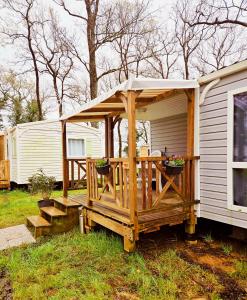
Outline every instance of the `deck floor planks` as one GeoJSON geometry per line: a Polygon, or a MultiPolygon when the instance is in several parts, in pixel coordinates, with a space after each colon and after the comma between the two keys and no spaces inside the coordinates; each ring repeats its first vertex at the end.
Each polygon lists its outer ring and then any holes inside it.
{"type": "MultiPolygon", "coordinates": [[[[138,222],[142,227],[149,226],[153,226],[153,224],[158,223],[161,225],[177,223],[178,221],[183,222],[188,216],[187,212],[183,211],[183,207],[172,208],[173,205],[183,203],[182,199],[177,195],[173,192],[167,192],[165,196],[155,210],[151,210],[146,212],[138,217],[138,222]]],[[[98,203],[93,203],[93,205],[87,206],[87,194],[70,196],[69,195],[68,199],[76,202],[91,210],[92,210],[112,219],[116,220],[127,225],[133,225],[130,221],[129,216],[122,213],[113,209],[107,208],[102,205],[98,203]]],[[[137,190],[138,207],[138,211],[142,211],[142,204],[141,200],[142,194],[141,190],[137,190]]],[[[114,200],[110,198],[106,200],[110,203],[114,201],[114,200]]],[[[153,191],[152,195],[155,200],[155,191],[153,191]]],[[[106,199],[106,197],[103,198],[106,199]]]]}

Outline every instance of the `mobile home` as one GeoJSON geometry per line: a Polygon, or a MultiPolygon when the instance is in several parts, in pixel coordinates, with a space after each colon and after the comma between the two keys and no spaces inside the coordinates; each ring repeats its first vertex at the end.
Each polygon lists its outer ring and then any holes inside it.
{"type": "MultiPolygon", "coordinates": [[[[247,228],[247,61],[243,61],[220,70],[203,77],[198,80],[200,85],[200,94],[198,91],[198,106],[195,108],[196,114],[194,129],[196,133],[195,138],[195,147],[199,156],[197,175],[198,179],[196,184],[197,194],[200,204],[197,212],[198,216],[240,227],[247,228]]],[[[187,117],[185,106],[185,97],[181,95],[169,100],[173,103],[170,109],[166,108],[167,116],[157,120],[151,121],[151,150],[166,149],[168,154],[185,154],[186,146],[187,117]]]]}
{"type": "MultiPolygon", "coordinates": [[[[5,135],[5,159],[9,160],[10,164],[10,181],[19,185],[26,184],[28,183],[28,178],[42,168],[48,176],[54,176],[58,182],[62,180],[62,152],[61,141],[62,135],[61,122],[56,120],[56,121],[47,120],[17,125],[13,128],[6,130],[5,135]]],[[[67,128],[68,160],[73,163],[75,161],[81,160],[81,164],[86,156],[102,156],[102,141],[100,131],[83,123],[70,123],[67,128]]],[[[77,170],[75,176],[81,168],[81,176],[83,172],[83,165],[77,170]]]]}

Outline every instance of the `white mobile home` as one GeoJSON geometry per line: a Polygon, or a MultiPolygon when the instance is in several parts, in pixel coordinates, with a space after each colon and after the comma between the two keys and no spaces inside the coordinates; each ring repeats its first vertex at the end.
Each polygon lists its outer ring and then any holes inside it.
{"type": "MultiPolygon", "coordinates": [[[[62,143],[61,122],[47,120],[22,124],[20,124],[13,128],[6,131],[5,136],[5,159],[10,160],[10,181],[19,184],[28,184],[28,177],[32,176],[38,169],[42,168],[47,175],[56,177],[56,181],[62,181],[62,143]]],[[[81,160],[87,156],[102,156],[102,138],[99,130],[83,124],[72,123],[67,126],[67,138],[68,160],[75,161],[81,160]]]]}
{"type": "MultiPolygon", "coordinates": [[[[247,228],[247,61],[243,61],[210,74],[199,79],[200,89],[197,93],[195,104],[195,121],[194,125],[195,149],[195,154],[201,157],[197,163],[195,177],[195,196],[200,202],[197,212],[198,216],[209,219],[244,228],[247,228]]],[[[163,114],[161,118],[150,121],[151,131],[151,151],[158,150],[167,150],[168,154],[178,154],[182,155],[186,153],[187,110],[186,105],[186,94],[180,94],[166,100],[165,112],[160,106],[156,113],[163,114]]]]}

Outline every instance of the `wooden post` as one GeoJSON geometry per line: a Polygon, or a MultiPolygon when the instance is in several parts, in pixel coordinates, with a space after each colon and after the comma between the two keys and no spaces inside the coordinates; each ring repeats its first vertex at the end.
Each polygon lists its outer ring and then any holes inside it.
{"type": "MultiPolygon", "coordinates": [[[[194,125],[195,103],[195,91],[193,90],[187,90],[186,93],[188,98],[188,102],[187,108],[188,106],[187,119],[187,156],[190,158],[188,159],[193,158],[194,154],[194,125]]],[[[193,165],[194,167],[193,161],[189,161],[188,164],[187,170],[184,170],[187,172],[186,193],[186,197],[188,201],[193,201],[194,199],[194,182],[193,184],[194,176],[194,170],[193,165]]],[[[190,218],[187,222],[186,227],[186,232],[189,234],[194,234],[195,232],[196,219],[193,206],[191,206],[190,213],[190,218]]]]}
{"type": "Polygon", "coordinates": [[[114,131],[113,122],[113,117],[109,117],[108,120],[108,136],[109,152],[109,157],[112,158],[114,157],[114,133],[113,129],[114,131]]]}
{"type": "Polygon", "coordinates": [[[136,119],[135,104],[136,94],[132,91],[128,91],[127,100],[128,113],[127,111],[128,119],[128,145],[129,167],[129,198],[130,218],[134,225],[135,235],[134,240],[138,238],[138,231],[137,208],[137,189],[136,166],[136,119]]]}
{"type": "Polygon", "coordinates": [[[66,121],[63,121],[61,122],[62,126],[62,151],[63,169],[63,196],[66,197],[68,196],[68,192],[69,176],[68,168],[67,153],[67,145],[66,128],[66,121]]]}
{"type": "Polygon", "coordinates": [[[107,157],[109,157],[108,154],[109,156],[109,151],[108,136],[108,119],[109,118],[105,117],[105,157],[109,158],[107,157]]]}
{"type": "Polygon", "coordinates": [[[111,117],[106,117],[105,120],[105,156],[109,158],[113,158],[114,156],[114,131],[113,133],[114,127],[113,118],[111,117]]]}

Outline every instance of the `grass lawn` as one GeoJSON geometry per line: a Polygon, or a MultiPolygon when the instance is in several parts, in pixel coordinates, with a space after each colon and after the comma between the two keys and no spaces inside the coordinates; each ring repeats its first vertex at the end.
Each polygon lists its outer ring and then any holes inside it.
{"type": "Polygon", "coordinates": [[[205,294],[205,286],[208,287],[208,295],[213,299],[220,299],[217,294],[222,288],[214,275],[193,264],[189,264],[179,257],[174,250],[167,250],[160,254],[154,254],[152,259],[146,259],[139,253],[129,255],[123,252],[121,240],[115,236],[110,236],[103,232],[93,233],[82,236],[76,229],[75,231],[48,239],[41,240],[39,244],[4,252],[0,257],[0,267],[9,269],[8,270],[14,293],[14,299],[89,299],[161,299],[189,299],[193,296],[205,294]]]}
{"type": "MultiPolygon", "coordinates": [[[[41,199],[38,195],[33,196],[27,192],[20,190],[8,191],[0,191],[0,228],[2,228],[19,224],[22,224],[26,222],[26,217],[29,216],[38,214],[39,212],[37,204],[37,201],[41,199]]],[[[69,194],[72,195],[72,194],[85,193],[85,190],[76,190],[74,191],[70,191],[69,194]]],[[[62,195],[62,191],[54,191],[52,197],[58,197],[62,195]]]]}
{"type": "MultiPolygon", "coordinates": [[[[128,254],[123,251],[122,239],[117,236],[103,230],[83,235],[76,229],[68,233],[42,238],[35,244],[7,250],[0,252],[0,300],[7,299],[7,295],[11,296],[16,300],[40,300],[44,299],[59,300],[99,300],[103,299],[126,300],[152,300],[191,299],[195,297],[203,296],[207,299],[245,299],[244,290],[247,286],[247,264],[246,257],[235,254],[233,249],[228,245],[221,246],[212,241],[200,241],[196,247],[189,247],[183,241],[177,240],[170,242],[166,235],[166,229],[160,233],[150,234],[142,238],[135,254],[128,254]]],[[[37,213],[36,201],[39,197],[32,197],[27,193],[19,191],[1,192],[0,219],[2,227],[23,223],[26,216],[37,213]]],[[[55,192],[54,197],[60,195],[62,192],[55,192]]]]}

